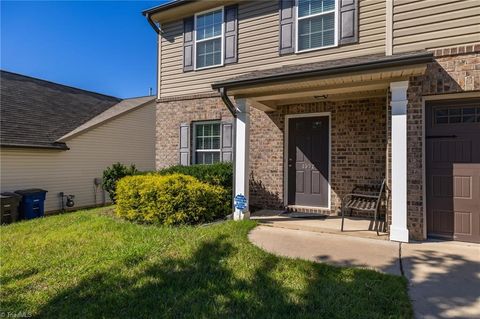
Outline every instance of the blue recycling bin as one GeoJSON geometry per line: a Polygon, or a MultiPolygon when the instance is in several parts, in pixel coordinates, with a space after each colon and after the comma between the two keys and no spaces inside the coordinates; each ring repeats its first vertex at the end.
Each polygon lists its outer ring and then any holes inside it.
{"type": "Polygon", "coordinates": [[[42,189],[27,189],[23,190],[18,190],[14,192],[22,196],[22,200],[21,200],[19,209],[21,218],[24,219],[31,219],[45,216],[44,215],[44,204],[46,196],[47,191],[42,189]]]}

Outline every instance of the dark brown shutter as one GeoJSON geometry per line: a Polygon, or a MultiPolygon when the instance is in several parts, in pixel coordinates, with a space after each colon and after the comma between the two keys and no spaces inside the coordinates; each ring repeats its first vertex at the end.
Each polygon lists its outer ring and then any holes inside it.
{"type": "Polygon", "coordinates": [[[221,161],[224,162],[229,162],[233,161],[233,122],[229,121],[226,121],[221,123],[221,161]]]}
{"type": "Polygon", "coordinates": [[[340,0],[340,15],[339,20],[340,18],[339,43],[340,45],[349,44],[358,42],[358,0],[340,0]]]}
{"type": "Polygon", "coordinates": [[[179,151],[179,164],[182,165],[186,166],[190,165],[190,157],[191,159],[190,152],[190,125],[187,123],[182,123],[180,126],[180,130],[179,151]]]}
{"type": "Polygon", "coordinates": [[[190,17],[183,20],[184,25],[184,32],[183,55],[183,68],[184,72],[190,71],[194,70],[195,47],[194,46],[194,17],[190,17]]]}
{"type": "Polygon", "coordinates": [[[236,63],[238,59],[237,55],[238,49],[238,5],[233,5],[225,7],[224,12],[225,27],[224,42],[225,49],[224,54],[224,64],[236,63]]]}
{"type": "Polygon", "coordinates": [[[279,3],[280,29],[279,50],[279,54],[282,55],[291,54],[295,52],[295,0],[280,0],[279,3]]]}

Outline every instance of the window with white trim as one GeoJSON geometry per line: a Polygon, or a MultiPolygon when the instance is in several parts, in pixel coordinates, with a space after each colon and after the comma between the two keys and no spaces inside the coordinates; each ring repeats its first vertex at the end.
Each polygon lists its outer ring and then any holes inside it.
{"type": "Polygon", "coordinates": [[[469,106],[467,107],[458,107],[450,108],[446,107],[440,108],[435,109],[435,124],[447,124],[470,123],[480,123],[480,107],[469,106]]]}
{"type": "Polygon", "coordinates": [[[195,164],[212,164],[220,161],[221,147],[221,137],[220,122],[200,122],[194,124],[194,159],[195,164]]]}
{"type": "Polygon", "coordinates": [[[208,12],[195,15],[195,67],[198,69],[222,65],[223,63],[223,18],[224,17],[223,8],[208,12]]]}
{"type": "Polygon", "coordinates": [[[336,30],[337,9],[336,4],[336,0],[297,0],[297,51],[305,51],[322,48],[335,46],[337,41],[336,30]]]}

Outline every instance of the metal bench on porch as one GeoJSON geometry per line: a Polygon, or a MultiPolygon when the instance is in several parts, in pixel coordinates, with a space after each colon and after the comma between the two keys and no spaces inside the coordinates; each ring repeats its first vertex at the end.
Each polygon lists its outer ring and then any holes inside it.
{"type": "MultiPolygon", "coordinates": [[[[351,192],[344,197],[342,201],[341,212],[342,216],[341,231],[344,231],[344,222],[346,210],[351,217],[353,211],[357,211],[363,213],[373,213],[373,222],[378,236],[379,234],[379,220],[380,208],[382,203],[382,199],[385,192],[386,182],[384,179],[380,184],[374,185],[356,185],[351,192]]],[[[386,219],[386,214],[384,214],[384,222],[386,219]]]]}

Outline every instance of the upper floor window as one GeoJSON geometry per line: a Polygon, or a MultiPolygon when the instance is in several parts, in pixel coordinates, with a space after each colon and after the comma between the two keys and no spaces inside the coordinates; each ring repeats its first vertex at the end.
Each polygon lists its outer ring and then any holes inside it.
{"type": "Polygon", "coordinates": [[[208,12],[195,15],[195,63],[196,69],[206,68],[209,67],[223,65],[223,39],[223,18],[224,14],[223,9],[218,9],[208,12]]]}
{"type": "Polygon", "coordinates": [[[297,51],[304,51],[335,46],[337,44],[336,25],[337,15],[336,0],[297,0],[297,51]]]}

